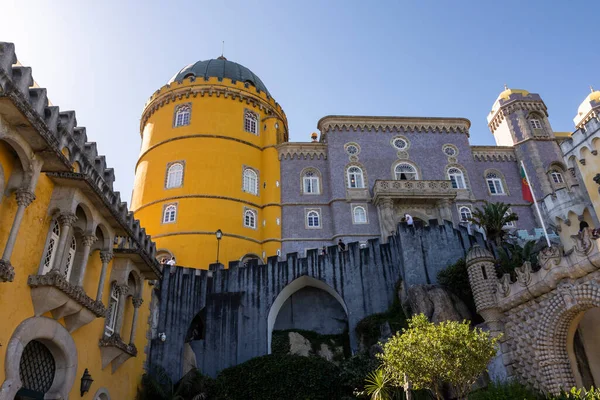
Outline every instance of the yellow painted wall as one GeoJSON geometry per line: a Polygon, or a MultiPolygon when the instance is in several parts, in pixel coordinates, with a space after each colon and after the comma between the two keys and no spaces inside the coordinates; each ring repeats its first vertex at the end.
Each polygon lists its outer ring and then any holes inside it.
{"type": "Polygon", "coordinates": [[[215,230],[220,229],[225,233],[221,243],[220,261],[226,264],[248,254],[272,256],[280,249],[281,227],[276,221],[281,218],[280,188],[277,184],[281,177],[276,146],[285,136],[287,122],[281,108],[263,93],[259,94],[252,88],[247,89],[240,83],[233,84],[225,79],[221,83],[212,77],[208,82],[201,80],[175,83],[163,88],[151,98],[144,113],[148,113],[157,104],[164,104],[153,111],[142,127],[142,149],[137,165],[132,204],[132,209],[157,245],[157,249],[167,249],[175,255],[178,265],[205,269],[217,260],[215,230]],[[269,116],[264,109],[236,98],[206,94],[179,98],[166,102],[173,94],[191,90],[199,90],[208,87],[217,87],[250,96],[265,107],[269,107],[275,113],[269,116]],[[185,161],[183,186],[179,188],[165,189],[167,165],[176,161],[185,161]],[[242,191],[243,166],[251,167],[259,171],[259,192],[256,196],[242,191]],[[174,128],[173,124],[175,107],[186,102],[192,106],[190,125],[174,128]],[[260,115],[259,136],[244,131],[244,112],[247,108],[260,115]],[[165,205],[177,202],[178,212],[176,223],[162,224],[162,216],[165,205]],[[244,206],[258,211],[257,230],[243,226],[244,206]]]}
{"type": "MultiPolygon", "coordinates": [[[[4,381],[7,345],[14,331],[20,323],[34,314],[27,277],[37,273],[51,221],[51,217],[47,212],[54,184],[43,173],[38,182],[35,193],[36,199],[26,210],[11,260],[15,270],[15,282],[0,283],[0,338],[0,382],[4,381]]],[[[102,336],[105,322],[104,318],[99,318],[71,333],[78,351],[78,367],[75,382],[70,394],[71,399],[81,399],[79,391],[80,379],[87,367],[94,380],[91,389],[82,399],[92,400],[95,392],[101,387],[107,388],[112,399],[121,400],[133,399],[142,374],[145,357],[146,333],[151,293],[151,288],[145,283],[143,293],[144,304],[139,310],[136,339],[135,343],[138,350],[138,356],[127,361],[113,374],[110,365],[102,371],[100,349],[97,343],[102,336]]],[[[0,226],[0,246],[3,251],[17,205],[13,194],[10,198],[4,197],[0,205],[0,217],[3,222],[0,226]]],[[[90,257],[88,268],[90,275],[85,277],[84,288],[89,297],[95,298],[101,264],[98,251],[94,251],[90,257]]],[[[14,160],[4,144],[0,144],[0,161],[5,172],[10,169],[14,160]]],[[[110,285],[107,278],[103,299],[104,304],[108,304],[110,285]]],[[[112,262],[106,276],[110,276],[112,262]]]]}
{"type": "MultiPolygon", "coordinates": [[[[597,216],[600,216],[600,194],[598,190],[600,187],[593,179],[600,171],[599,167],[600,163],[599,156],[594,156],[588,148],[584,148],[581,154],[582,158],[586,160],[586,164],[583,165],[577,161],[577,167],[578,167],[586,189],[588,193],[597,216]]],[[[600,137],[591,142],[594,147],[592,150],[600,151],[600,137]]]]}

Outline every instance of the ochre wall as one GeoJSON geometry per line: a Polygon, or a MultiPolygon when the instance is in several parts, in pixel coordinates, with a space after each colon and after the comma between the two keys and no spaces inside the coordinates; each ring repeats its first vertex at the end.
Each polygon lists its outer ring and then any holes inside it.
{"type": "Polygon", "coordinates": [[[236,260],[247,254],[272,256],[280,249],[281,227],[276,221],[281,219],[280,194],[280,170],[276,145],[283,139],[287,124],[285,116],[278,105],[264,94],[225,79],[221,83],[212,77],[208,82],[200,78],[193,82],[188,79],[165,87],[152,97],[144,113],[149,115],[142,127],[142,149],[137,166],[132,203],[132,209],[157,245],[157,249],[167,249],[174,254],[178,265],[204,269],[216,261],[217,243],[215,233],[218,228],[225,234],[220,244],[220,263],[236,260]],[[240,92],[272,110],[273,114],[267,115],[266,110],[238,98],[204,94],[168,100],[172,94],[190,90],[199,90],[205,87],[225,89],[233,93],[240,92]],[[185,161],[183,187],[165,189],[167,165],[176,161],[185,161]],[[259,171],[259,195],[242,192],[243,166],[251,167],[259,171]],[[187,103],[191,104],[190,125],[173,128],[175,107],[187,103]],[[244,113],[247,108],[260,116],[259,135],[244,131],[244,113]],[[243,227],[244,206],[258,211],[257,229],[243,227]],[[175,223],[162,224],[164,205],[177,202],[177,218],[175,223]],[[151,115],[148,110],[162,103],[151,115]]]}
{"type": "MultiPolygon", "coordinates": [[[[39,180],[35,191],[36,199],[26,210],[11,260],[15,270],[15,278],[13,282],[0,283],[0,345],[0,383],[5,380],[5,366],[7,346],[17,326],[26,319],[34,316],[33,305],[27,279],[29,275],[37,273],[52,218],[47,212],[54,185],[43,173],[39,180]]],[[[97,343],[103,334],[105,319],[100,317],[73,332],[72,336],[77,348],[78,364],[76,378],[70,393],[70,398],[92,400],[95,392],[101,387],[107,388],[112,399],[133,399],[143,371],[143,364],[145,360],[146,331],[149,312],[151,288],[144,283],[143,295],[144,303],[139,311],[135,344],[138,350],[138,356],[127,360],[113,375],[110,365],[102,371],[100,348],[97,343]],[[87,367],[94,380],[90,392],[81,397],[79,391],[80,379],[87,367]]],[[[14,194],[9,197],[2,197],[0,208],[0,251],[4,249],[17,206],[14,194]]],[[[88,271],[91,275],[86,277],[84,288],[89,297],[95,298],[101,265],[98,251],[94,251],[89,258],[88,271]]],[[[13,163],[18,162],[11,154],[6,145],[0,142],[0,162],[5,173],[5,178],[9,176],[13,163]]],[[[110,283],[107,277],[103,299],[104,305],[108,304],[110,293],[110,283]]],[[[128,343],[130,327],[123,327],[127,334],[123,339],[128,343]]],[[[110,278],[112,262],[106,275],[110,278]]],[[[49,312],[46,317],[52,318],[49,312]]],[[[64,321],[58,321],[64,325],[64,321]]]]}

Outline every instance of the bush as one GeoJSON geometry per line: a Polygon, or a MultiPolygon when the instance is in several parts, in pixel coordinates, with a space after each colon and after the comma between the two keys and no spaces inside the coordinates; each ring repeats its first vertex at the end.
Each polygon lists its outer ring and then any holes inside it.
{"type": "Polygon", "coordinates": [[[364,345],[368,348],[377,343],[378,343],[381,333],[380,328],[383,323],[389,323],[392,333],[395,333],[407,327],[406,317],[402,309],[400,302],[396,296],[393,305],[384,313],[380,313],[371,315],[359,321],[355,329],[358,336],[364,345]]]}
{"type": "Polygon", "coordinates": [[[343,393],[349,396],[356,392],[360,392],[364,391],[365,377],[371,372],[377,369],[380,364],[381,363],[377,360],[361,354],[353,356],[343,361],[340,365],[340,384],[343,393]]]}
{"type": "Polygon", "coordinates": [[[253,399],[268,400],[326,400],[337,399],[341,397],[340,376],[340,369],[333,364],[319,357],[305,357],[293,355],[268,355],[252,359],[242,364],[224,370],[217,376],[214,400],[249,400],[253,399]]]}
{"type": "Polygon", "coordinates": [[[474,299],[470,285],[467,268],[465,260],[462,258],[455,263],[440,271],[437,275],[437,282],[462,300],[472,313],[473,316],[477,315],[474,299]]]}
{"type": "Polygon", "coordinates": [[[540,394],[517,382],[504,382],[502,383],[492,383],[485,389],[479,390],[467,396],[469,400],[540,400],[544,398],[540,394]]]}
{"type": "Polygon", "coordinates": [[[212,378],[204,375],[197,369],[192,369],[175,384],[174,384],[166,371],[161,366],[150,366],[148,372],[144,373],[141,380],[141,384],[137,391],[136,400],[186,400],[209,399],[209,395],[213,390],[215,382],[212,378]]]}
{"type": "Polygon", "coordinates": [[[573,388],[568,392],[563,392],[560,396],[550,398],[553,400],[600,400],[600,389],[592,387],[586,391],[582,389],[573,388]]]}

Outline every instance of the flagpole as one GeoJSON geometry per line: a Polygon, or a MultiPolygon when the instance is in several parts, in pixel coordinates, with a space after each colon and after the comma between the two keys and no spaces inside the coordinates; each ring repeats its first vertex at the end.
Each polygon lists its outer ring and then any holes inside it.
{"type": "Polygon", "coordinates": [[[551,243],[547,232],[546,227],[539,208],[534,192],[533,188],[530,181],[526,170],[523,162],[521,159],[521,166],[525,175],[525,178],[530,189],[535,207],[543,229],[545,237],[548,247],[551,247],[551,243]]]}

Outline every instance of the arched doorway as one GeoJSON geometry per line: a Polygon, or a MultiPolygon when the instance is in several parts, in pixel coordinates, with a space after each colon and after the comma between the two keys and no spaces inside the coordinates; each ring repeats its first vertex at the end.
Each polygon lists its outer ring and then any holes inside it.
{"type": "Polygon", "coordinates": [[[41,341],[31,340],[25,347],[22,354],[19,366],[19,375],[22,382],[22,387],[17,393],[15,400],[44,399],[45,395],[50,389],[54,380],[56,369],[56,363],[50,350],[41,341]]]}
{"type": "Polygon", "coordinates": [[[573,322],[569,333],[568,350],[571,367],[578,387],[590,388],[591,386],[598,387],[600,384],[600,342],[597,341],[600,336],[600,307],[595,307],[579,314],[573,322]]]}
{"type": "Polygon", "coordinates": [[[268,318],[268,335],[267,339],[269,355],[272,351],[271,347],[273,330],[309,330],[323,335],[334,334],[340,334],[347,330],[348,318],[347,308],[341,296],[332,288],[324,282],[308,276],[302,276],[290,283],[279,293],[269,311],[268,318]]]}

